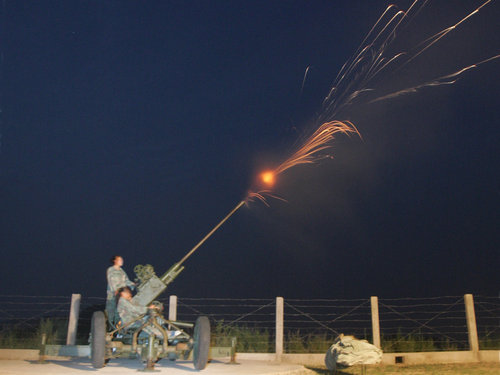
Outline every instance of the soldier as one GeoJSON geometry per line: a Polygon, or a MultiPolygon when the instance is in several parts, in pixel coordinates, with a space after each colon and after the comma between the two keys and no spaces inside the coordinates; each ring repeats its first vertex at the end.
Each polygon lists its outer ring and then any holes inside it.
{"type": "Polygon", "coordinates": [[[122,257],[118,255],[114,255],[110,260],[112,265],[107,270],[107,283],[108,281],[107,290],[106,310],[109,322],[113,325],[119,320],[119,317],[116,309],[118,289],[126,286],[133,287],[136,285],[129,280],[128,276],[122,268],[124,262],[122,257]]]}
{"type": "MultiPolygon", "coordinates": [[[[118,298],[117,310],[120,317],[123,325],[124,325],[132,321],[141,315],[146,313],[148,309],[147,307],[135,304],[132,300],[132,294],[130,288],[126,287],[123,287],[118,290],[119,297],[118,298]]],[[[152,308],[153,304],[149,307],[152,308]]]]}
{"type": "MultiPolygon", "coordinates": [[[[118,297],[117,310],[120,317],[122,325],[125,325],[137,319],[140,315],[145,314],[149,309],[158,308],[152,304],[147,307],[135,304],[132,298],[132,294],[130,288],[126,287],[121,287],[118,292],[118,297]]],[[[151,326],[147,326],[143,329],[146,333],[155,335],[158,337],[163,337],[162,333],[155,327],[151,326]]],[[[137,328],[143,324],[144,320],[140,320],[132,324],[127,328],[137,328]]],[[[170,332],[172,338],[181,331],[167,332],[167,336],[170,332]]],[[[161,318],[157,318],[158,323],[163,326],[164,322],[161,318]]]]}

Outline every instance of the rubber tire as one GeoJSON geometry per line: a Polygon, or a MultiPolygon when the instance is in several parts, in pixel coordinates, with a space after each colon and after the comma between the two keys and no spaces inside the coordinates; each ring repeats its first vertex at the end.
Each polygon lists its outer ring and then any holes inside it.
{"type": "Polygon", "coordinates": [[[194,366],[196,370],[202,370],[207,366],[210,344],[210,323],[208,317],[204,316],[201,316],[196,319],[194,330],[193,362],[194,366]]]}
{"type": "Polygon", "coordinates": [[[91,323],[91,336],[92,338],[90,347],[91,351],[91,356],[92,366],[95,368],[100,368],[104,367],[105,363],[106,339],[106,318],[104,312],[100,311],[93,312],[91,323]]]}

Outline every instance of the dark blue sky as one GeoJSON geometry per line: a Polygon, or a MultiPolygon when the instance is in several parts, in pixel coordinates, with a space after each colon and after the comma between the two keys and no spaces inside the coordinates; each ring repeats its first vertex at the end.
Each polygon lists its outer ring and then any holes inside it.
{"type": "MultiPolygon", "coordinates": [[[[311,130],[335,75],[385,8],[387,1],[143,1],[5,1],[2,10],[2,117],[0,160],[0,233],[2,294],[19,294],[104,296],[106,263],[112,254],[122,254],[130,277],[135,263],[152,263],[161,274],[202,238],[244,196],[257,171],[287,157],[301,135],[311,130]],[[311,68],[301,94],[302,79],[307,66],[311,68]]],[[[334,150],[336,158],[311,167],[296,168],[283,175],[276,192],[289,202],[272,201],[270,209],[258,204],[242,209],[186,262],[186,270],[174,283],[169,292],[192,297],[320,297],[339,298],[456,295],[467,293],[495,295],[499,292],[500,197],[499,63],[494,61],[464,75],[455,85],[426,90],[380,104],[355,106],[339,120],[353,120],[364,139],[340,137],[334,150]]],[[[499,4],[494,3],[416,60],[413,66],[389,76],[387,85],[421,82],[499,53],[500,47],[498,28],[499,4]]],[[[431,1],[401,45],[404,49],[453,23],[483,2],[474,0],[457,3],[431,1]]],[[[397,1],[404,9],[410,2],[397,1]]]]}

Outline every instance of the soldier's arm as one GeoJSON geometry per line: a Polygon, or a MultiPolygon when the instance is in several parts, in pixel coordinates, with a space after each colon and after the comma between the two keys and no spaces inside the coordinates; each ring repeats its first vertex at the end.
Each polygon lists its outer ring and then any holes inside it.
{"type": "Polygon", "coordinates": [[[131,302],[129,302],[131,311],[133,311],[134,315],[138,316],[147,312],[147,307],[139,305],[137,305],[131,302]]]}
{"type": "Polygon", "coordinates": [[[125,277],[125,284],[130,287],[134,287],[135,289],[136,284],[129,279],[127,274],[124,271],[125,277]]]}

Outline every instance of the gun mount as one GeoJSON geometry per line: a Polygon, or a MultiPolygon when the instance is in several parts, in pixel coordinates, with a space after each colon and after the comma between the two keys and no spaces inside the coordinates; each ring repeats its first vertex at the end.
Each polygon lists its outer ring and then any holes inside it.
{"type": "Polygon", "coordinates": [[[148,305],[157,298],[182,271],[185,267],[176,262],[163,276],[159,277],[155,274],[153,267],[150,265],[137,265],[134,270],[140,283],[137,289],[137,294],[133,297],[133,301],[137,304],[144,306],[148,305]]]}

